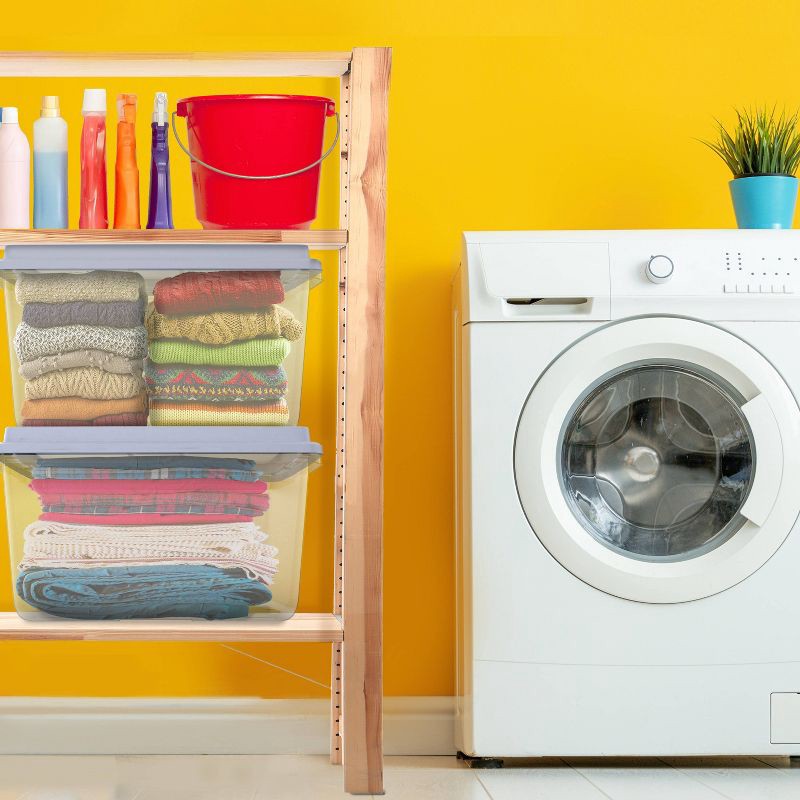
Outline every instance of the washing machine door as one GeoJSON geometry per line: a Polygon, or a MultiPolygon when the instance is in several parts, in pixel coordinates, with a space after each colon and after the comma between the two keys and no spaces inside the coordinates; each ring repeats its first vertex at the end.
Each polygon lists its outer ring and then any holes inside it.
{"type": "Polygon", "coordinates": [[[682,318],[649,316],[609,325],[580,340],[551,364],[532,389],[520,416],[514,451],[516,481],[522,506],[533,530],[552,556],[575,576],[602,591],[634,601],[664,603],[689,601],[721,592],[756,572],[780,547],[800,513],[800,412],[791,392],[775,368],[745,341],[712,325],[682,318]]]}

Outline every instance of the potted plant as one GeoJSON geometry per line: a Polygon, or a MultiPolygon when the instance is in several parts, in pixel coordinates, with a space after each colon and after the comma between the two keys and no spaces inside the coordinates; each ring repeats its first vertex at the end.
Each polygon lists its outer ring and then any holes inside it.
{"type": "Polygon", "coordinates": [[[798,114],[787,115],[784,111],[777,115],[775,109],[759,108],[753,110],[736,110],[737,121],[733,130],[729,131],[718,121],[718,136],[716,141],[703,142],[719,155],[731,170],[733,177],[729,184],[738,228],[791,228],[798,191],[798,180],[795,176],[800,158],[800,135],[797,130],[798,114]]]}

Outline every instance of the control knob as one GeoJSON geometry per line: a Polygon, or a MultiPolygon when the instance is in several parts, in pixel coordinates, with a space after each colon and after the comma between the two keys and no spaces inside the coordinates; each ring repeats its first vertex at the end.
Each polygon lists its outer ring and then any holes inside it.
{"type": "Polygon", "coordinates": [[[645,269],[645,274],[648,280],[654,283],[663,283],[667,281],[672,277],[674,270],[674,263],[670,258],[664,255],[652,255],[645,269]]]}

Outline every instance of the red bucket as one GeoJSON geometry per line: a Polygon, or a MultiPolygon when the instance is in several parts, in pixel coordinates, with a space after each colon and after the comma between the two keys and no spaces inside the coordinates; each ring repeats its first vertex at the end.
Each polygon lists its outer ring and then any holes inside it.
{"type": "Polygon", "coordinates": [[[291,95],[219,95],[195,97],[179,100],[175,114],[187,119],[188,146],[179,138],[174,113],[172,120],[176,142],[191,159],[196,215],[204,228],[222,229],[308,228],[316,216],[321,162],[332,152],[338,139],[338,115],[336,139],[323,155],[324,126],[327,118],[335,115],[335,103],[329,98],[291,95]]]}

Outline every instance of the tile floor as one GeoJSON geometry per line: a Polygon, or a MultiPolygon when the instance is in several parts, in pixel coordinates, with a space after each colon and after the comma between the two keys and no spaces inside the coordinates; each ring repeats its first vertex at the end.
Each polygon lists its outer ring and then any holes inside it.
{"type": "MultiPolygon", "coordinates": [[[[387,796],[393,800],[716,800],[796,800],[800,795],[800,768],[791,768],[786,758],[642,759],[614,762],[586,759],[513,761],[504,770],[472,770],[448,757],[388,757],[385,774],[387,796]]],[[[194,756],[78,757],[0,756],[0,800],[325,800],[343,797],[340,770],[321,756],[194,756]]]]}

